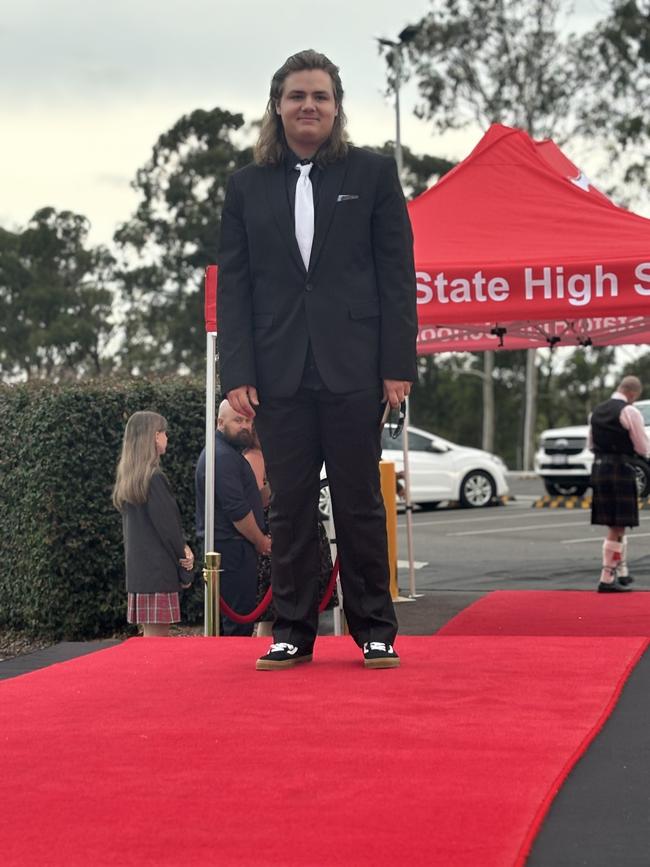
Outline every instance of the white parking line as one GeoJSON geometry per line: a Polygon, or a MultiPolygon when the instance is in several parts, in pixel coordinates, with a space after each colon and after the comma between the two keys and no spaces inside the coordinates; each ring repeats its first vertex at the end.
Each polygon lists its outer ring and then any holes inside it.
{"type": "MultiPolygon", "coordinates": [[[[561,544],[576,544],[590,542],[597,542],[602,544],[603,540],[603,536],[602,535],[598,536],[592,536],[587,538],[566,540],[562,540],[561,544]]],[[[650,537],[650,533],[634,533],[630,535],[630,538],[634,539],[646,537],[650,537]]]]}
{"type": "MultiPolygon", "coordinates": [[[[413,525],[415,529],[426,526],[436,526],[446,524],[460,524],[493,522],[502,520],[504,516],[503,511],[498,515],[490,515],[483,517],[470,518],[465,515],[460,515],[456,518],[444,519],[437,521],[420,521],[414,520],[413,525]]],[[[529,519],[532,517],[532,509],[526,507],[525,513],[517,514],[508,514],[508,520],[529,519]]],[[[553,516],[557,517],[558,510],[541,510],[534,515],[545,516],[553,516]]],[[[572,513],[573,515],[582,514],[589,515],[588,510],[581,511],[577,510],[572,513]]],[[[405,523],[398,523],[399,530],[405,528],[405,523]]]]}
{"type": "MultiPolygon", "coordinates": [[[[494,529],[476,530],[457,532],[445,533],[445,536],[464,536],[503,533],[513,533],[513,527],[505,527],[507,528],[494,529]]],[[[517,527],[517,533],[526,530],[544,530],[554,528],[566,527],[568,522],[570,524],[572,523],[566,521],[557,524],[531,525],[517,527]]],[[[579,522],[575,522],[577,526],[579,522]]]]}

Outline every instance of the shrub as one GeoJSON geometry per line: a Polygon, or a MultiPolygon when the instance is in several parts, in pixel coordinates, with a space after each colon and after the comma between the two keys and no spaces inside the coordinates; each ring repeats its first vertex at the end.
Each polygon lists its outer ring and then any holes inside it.
{"type": "MultiPolygon", "coordinates": [[[[201,381],[177,377],[155,381],[136,379],[125,381],[101,380],[59,385],[40,383],[0,387],[0,625],[54,639],[78,640],[108,635],[125,627],[125,594],[121,518],[111,504],[112,485],[126,420],[136,410],[149,409],[161,413],[169,423],[169,452],[161,461],[180,507],[185,531],[199,563],[201,552],[197,550],[194,532],[194,467],[204,441],[205,390],[201,381]]],[[[196,623],[202,616],[202,591],[198,584],[183,599],[185,619],[196,623]]]]}

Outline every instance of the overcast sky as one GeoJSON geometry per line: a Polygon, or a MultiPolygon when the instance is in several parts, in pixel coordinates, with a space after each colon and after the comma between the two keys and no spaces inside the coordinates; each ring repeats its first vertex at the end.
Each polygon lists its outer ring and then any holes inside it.
{"type": "MultiPolygon", "coordinates": [[[[405,25],[419,20],[429,9],[429,0],[327,0],[321,2],[257,0],[16,0],[3,5],[0,24],[0,227],[22,228],[37,209],[47,205],[80,212],[92,220],[92,242],[108,242],[117,224],[130,216],[137,200],[129,185],[137,169],[146,162],[156,138],[182,115],[198,108],[219,107],[243,113],[248,121],[260,117],[266,101],[271,74],[288,55],[309,46],[325,52],[341,67],[351,137],[358,144],[379,144],[394,137],[394,110],[383,94],[386,62],[377,54],[376,36],[395,38],[405,25]]],[[[433,138],[426,123],[411,115],[417,96],[413,86],[403,92],[403,142],[417,152],[463,158],[478,140],[475,132],[433,138]]],[[[574,27],[581,30],[606,4],[606,0],[577,0],[574,27]]]]}

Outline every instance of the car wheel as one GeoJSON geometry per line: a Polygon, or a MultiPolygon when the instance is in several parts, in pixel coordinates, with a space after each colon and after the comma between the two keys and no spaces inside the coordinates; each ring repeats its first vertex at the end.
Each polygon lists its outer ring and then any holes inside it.
{"type": "Polygon", "coordinates": [[[588,485],[581,483],[555,483],[544,479],[544,483],[547,493],[552,496],[581,496],[586,492],[588,485]]]}
{"type": "Polygon", "coordinates": [[[493,479],[487,472],[480,470],[475,470],[468,473],[464,478],[461,484],[460,491],[460,501],[463,507],[476,508],[489,506],[494,497],[496,492],[496,487],[493,479]]]}
{"type": "Polygon", "coordinates": [[[650,495],[650,480],[649,471],[642,466],[638,465],[634,465],[635,479],[637,490],[637,496],[640,498],[644,498],[650,495]]]}
{"type": "Polygon", "coordinates": [[[321,479],[319,497],[319,513],[321,521],[327,522],[331,516],[331,498],[329,488],[329,484],[327,479],[321,479]]]}

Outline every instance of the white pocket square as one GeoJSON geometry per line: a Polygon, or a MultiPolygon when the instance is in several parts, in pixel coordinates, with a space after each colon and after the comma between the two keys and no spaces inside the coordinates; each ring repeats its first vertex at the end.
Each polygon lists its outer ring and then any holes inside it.
{"type": "Polygon", "coordinates": [[[359,195],[355,194],[340,194],[337,198],[337,202],[341,202],[359,199],[359,195]]]}

